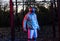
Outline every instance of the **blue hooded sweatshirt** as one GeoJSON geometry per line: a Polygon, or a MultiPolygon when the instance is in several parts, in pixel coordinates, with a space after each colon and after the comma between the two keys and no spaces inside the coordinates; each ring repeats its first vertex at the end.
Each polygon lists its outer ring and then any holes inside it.
{"type": "Polygon", "coordinates": [[[23,22],[23,29],[26,29],[26,27],[30,29],[31,29],[35,30],[40,29],[38,24],[37,17],[35,13],[35,8],[32,8],[32,13],[28,12],[25,16],[23,22]]]}

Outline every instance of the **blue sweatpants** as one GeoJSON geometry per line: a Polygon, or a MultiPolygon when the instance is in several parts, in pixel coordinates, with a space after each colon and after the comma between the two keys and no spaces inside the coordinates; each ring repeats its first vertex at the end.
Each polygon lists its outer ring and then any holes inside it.
{"type": "Polygon", "coordinates": [[[37,30],[32,30],[28,29],[28,39],[38,38],[37,37],[37,30]]]}

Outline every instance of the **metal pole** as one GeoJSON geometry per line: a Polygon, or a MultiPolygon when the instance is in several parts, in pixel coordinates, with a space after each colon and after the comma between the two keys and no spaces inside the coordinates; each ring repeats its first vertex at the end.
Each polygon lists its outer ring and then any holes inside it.
{"type": "Polygon", "coordinates": [[[35,6],[35,0],[34,1],[34,8],[35,6]]]}
{"type": "Polygon", "coordinates": [[[55,38],[56,37],[56,33],[54,32],[56,32],[55,27],[55,16],[56,18],[55,13],[56,13],[55,10],[56,6],[55,5],[55,0],[53,0],[53,6],[54,4],[53,11],[53,37],[55,38]]]}
{"type": "Polygon", "coordinates": [[[53,41],[54,41],[56,35],[54,34],[56,34],[55,31],[55,11],[53,7],[54,3],[53,5],[53,1],[51,1],[51,14],[53,21],[52,19],[52,23],[53,35],[53,41]]]}
{"type": "Polygon", "coordinates": [[[59,35],[57,36],[59,36],[57,41],[60,41],[60,0],[57,0],[57,6],[58,18],[58,29],[59,35]]]}
{"type": "Polygon", "coordinates": [[[17,10],[18,12],[17,6],[18,8],[17,4],[17,0],[16,1],[16,16],[17,14],[17,10]]]}
{"type": "Polygon", "coordinates": [[[14,20],[13,9],[13,4],[12,0],[10,0],[10,20],[11,32],[11,41],[14,41],[15,37],[13,36],[15,36],[14,29],[14,20]]]}
{"type": "Polygon", "coordinates": [[[16,9],[15,20],[15,26],[17,30],[18,28],[17,29],[18,26],[18,14],[17,13],[18,9],[17,0],[16,1],[16,9]]]}
{"type": "Polygon", "coordinates": [[[53,0],[54,6],[56,9],[56,3],[55,2],[57,1],[53,0]]]}
{"type": "Polygon", "coordinates": [[[23,11],[24,9],[24,0],[23,1],[23,11]]]}

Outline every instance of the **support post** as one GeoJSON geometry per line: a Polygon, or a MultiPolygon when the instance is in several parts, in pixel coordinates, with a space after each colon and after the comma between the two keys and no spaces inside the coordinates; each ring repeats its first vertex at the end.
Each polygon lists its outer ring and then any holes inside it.
{"type": "Polygon", "coordinates": [[[10,20],[11,32],[11,41],[14,41],[15,37],[14,25],[14,20],[13,9],[13,4],[12,0],[10,0],[10,20]]]}
{"type": "Polygon", "coordinates": [[[58,35],[59,33],[58,37],[59,36],[57,41],[60,41],[60,0],[57,0],[57,8],[58,20],[58,35]]]}

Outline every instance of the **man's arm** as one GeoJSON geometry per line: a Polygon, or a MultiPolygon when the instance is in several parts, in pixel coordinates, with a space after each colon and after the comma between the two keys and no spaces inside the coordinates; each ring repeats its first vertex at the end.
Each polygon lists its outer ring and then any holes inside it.
{"type": "Polygon", "coordinates": [[[40,30],[39,23],[38,25],[37,15],[35,15],[37,27],[38,27],[38,30],[40,30]]]}
{"type": "Polygon", "coordinates": [[[22,27],[23,25],[23,30],[26,31],[26,24],[27,20],[27,16],[26,14],[23,20],[22,27]]]}

